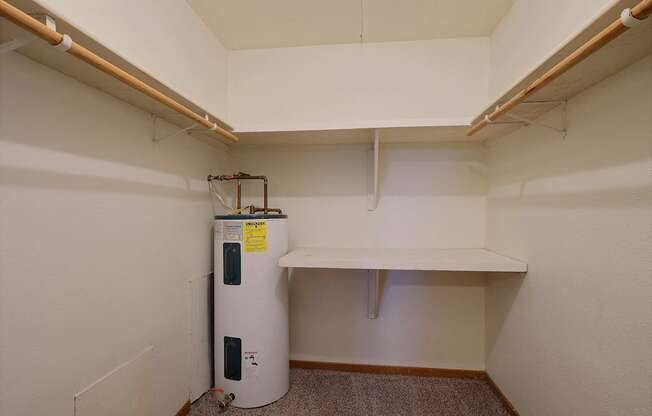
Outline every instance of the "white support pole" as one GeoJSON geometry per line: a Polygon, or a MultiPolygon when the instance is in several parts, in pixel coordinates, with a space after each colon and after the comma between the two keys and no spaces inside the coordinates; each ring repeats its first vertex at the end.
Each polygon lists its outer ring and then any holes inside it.
{"type": "Polygon", "coordinates": [[[373,211],[377,208],[378,202],[379,180],[379,132],[376,128],[374,131],[374,141],[373,148],[368,153],[367,161],[369,174],[368,177],[368,211],[373,211]]]}
{"type": "Polygon", "coordinates": [[[384,270],[370,270],[368,278],[368,304],[367,309],[368,315],[368,319],[374,319],[378,318],[380,301],[382,297],[382,293],[384,282],[384,270]]]}

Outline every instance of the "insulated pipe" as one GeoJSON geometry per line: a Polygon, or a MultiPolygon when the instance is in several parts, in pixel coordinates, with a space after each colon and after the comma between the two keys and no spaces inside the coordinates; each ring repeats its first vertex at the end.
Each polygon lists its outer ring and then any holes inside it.
{"type": "MultiPolygon", "coordinates": [[[[491,113],[472,126],[467,132],[467,137],[472,135],[499,117],[505,114],[522,102],[529,96],[536,92],[602,47],[621,34],[631,28],[625,24],[620,17],[573,52],[524,89],[520,91],[505,103],[499,106],[491,113]]],[[[635,19],[641,20],[647,18],[652,12],[652,0],[642,0],[637,5],[630,9],[630,16],[635,19]]]]}
{"type": "Polygon", "coordinates": [[[267,214],[268,212],[268,182],[266,177],[265,176],[264,183],[264,210],[264,214],[267,214]]]}
{"type": "Polygon", "coordinates": [[[236,209],[241,209],[241,205],[242,189],[242,185],[240,180],[237,180],[237,194],[236,205],[236,209]]]}
{"type": "Polygon", "coordinates": [[[234,134],[220,127],[206,117],[200,115],[125,71],[102,58],[80,45],[42,23],[5,1],[0,0],[0,15],[52,45],[62,47],[61,49],[107,74],[141,92],[212,131],[216,131],[220,135],[234,142],[240,141],[234,134]]]}

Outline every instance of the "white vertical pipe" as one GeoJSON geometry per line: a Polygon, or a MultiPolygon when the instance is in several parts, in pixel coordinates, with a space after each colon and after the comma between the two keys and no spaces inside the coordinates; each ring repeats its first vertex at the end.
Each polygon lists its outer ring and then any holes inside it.
{"type": "Polygon", "coordinates": [[[373,148],[368,153],[367,161],[369,174],[368,175],[368,211],[373,211],[377,208],[378,202],[379,178],[379,133],[378,129],[374,129],[374,141],[373,148]]]}

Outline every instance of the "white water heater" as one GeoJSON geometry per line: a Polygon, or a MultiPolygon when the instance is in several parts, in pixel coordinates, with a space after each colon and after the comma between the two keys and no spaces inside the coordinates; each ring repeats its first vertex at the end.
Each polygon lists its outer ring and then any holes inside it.
{"type": "Polygon", "coordinates": [[[214,289],[215,315],[215,386],[235,395],[233,406],[244,408],[259,407],[273,402],[284,396],[289,388],[288,284],[286,269],[279,267],[278,261],[288,250],[287,216],[279,214],[253,214],[216,216],[214,225],[215,237],[214,241],[215,281],[214,289]]]}

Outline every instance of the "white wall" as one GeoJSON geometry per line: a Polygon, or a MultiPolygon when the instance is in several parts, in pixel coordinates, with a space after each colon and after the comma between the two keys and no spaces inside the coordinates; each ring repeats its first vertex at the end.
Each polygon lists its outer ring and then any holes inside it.
{"type": "Polygon", "coordinates": [[[229,120],[237,130],[301,130],[374,126],[398,120],[413,120],[430,119],[433,124],[454,125],[467,123],[477,109],[487,101],[488,75],[488,37],[439,40],[338,45],[237,51],[229,52],[229,120]]]}
{"type": "Polygon", "coordinates": [[[490,72],[489,95],[492,99],[502,94],[536,67],[560,45],[575,34],[617,0],[517,0],[495,29],[490,38],[490,72]]]}
{"type": "Polygon", "coordinates": [[[489,373],[523,415],[615,415],[640,416],[652,414],[652,358],[651,352],[652,314],[650,303],[652,288],[652,126],[652,57],[647,57],[572,99],[568,105],[568,135],[564,141],[555,133],[533,127],[522,129],[489,145],[490,183],[487,220],[487,242],[490,249],[528,261],[528,277],[490,279],[487,291],[487,363],[489,373]]]}
{"type": "MultiPolygon", "coordinates": [[[[366,161],[368,146],[352,145],[251,147],[239,149],[234,160],[240,170],[268,175],[270,182],[270,205],[281,207],[289,216],[290,247],[482,247],[484,243],[484,220],[486,187],[482,146],[468,144],[410,145],[382,145],[382,174],[381,195],[377,212],[367,212],[366,161]]],[[[290,303],[291,358],[306,360],[471,369],[484,369],[484,275],[468,273],[389,272],[378,320],[366,319],[366,271],[328,270],[294,270],[290,286],[290,303]]],[[[245,184],[244,201],[260,194],[260,185],[245,184]]]]}
{"type": "Polygon", "coordinates": [[[151,142],[152,122],[150,115],[11,52],[0,58],[0,414],[16,416],[73,415],[73,395],[149,346],[154,345],[152,387],[155,399],[152,415],[173,415],[189,397],[191,357],[188,323],[190,280],[202,278],[212,271],[212,214],[205,178],[208,172],[230,171],[223,151],[190,138],[179,137],[156,144],[151,142]]]}
{"type": "Polygon", "coordinates": [[[225,119],[227,112],[227,51],[184,0],[34,0],[130,62],[140,69],[216,116],[225,119]]]}

